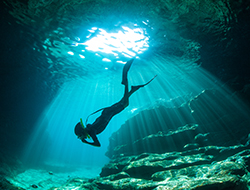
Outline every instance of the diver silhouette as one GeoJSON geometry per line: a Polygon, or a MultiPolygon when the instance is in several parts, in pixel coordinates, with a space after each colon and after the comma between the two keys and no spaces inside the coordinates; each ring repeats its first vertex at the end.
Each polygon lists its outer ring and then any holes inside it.
{"type": "Polygon", "coordinates": [[[87,124],[85,129],[83,122],[81,118],[80,120],[75,127],[74,131],[75,133],[82,142],[85,143],[98,147],[102,146],[101,145],[96,135],[100,134],[101,132],[105,130],[106,127],[112,118],[114,116],[119,113],[126,108],[129,104],[129,97],[135,92],[142,87],[143,87],[150,83],[157,75],[154,76],[151,80],[146,83],[142,85],[134,86],[132,86],[130,91],[128,91],[128,83],[127,74],[134,60],[135,59],[131,59],[124,65],[123,70],[122,78],[122,82],[121,84],[125,85],[125,91],[123,96],[121,100],[113,105],[112,106],[103,108],[98,110],[91,114],[87,117],[86,122],[87,123],[88,117],[100,111],[102,111],[101,115],[91,124],[87,124]],[[92,138],[93,142],[89,142],[85,139],[89,138],[90,140],[90,136],[92,138]]]}

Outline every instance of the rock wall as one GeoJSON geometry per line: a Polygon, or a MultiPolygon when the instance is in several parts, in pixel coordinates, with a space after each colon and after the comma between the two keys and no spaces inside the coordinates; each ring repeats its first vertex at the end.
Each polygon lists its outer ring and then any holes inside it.
{"type": "Polygon", "coordinates": [[[250,120],[248,116],[250,113],[248,109],[243,109],[240,104],[236,103],[234,98],[226,95],[216,90],[207,90],[179,107],[168,108],[165,104],[149,109],[142,111],[135,116],[125,122],[117,132],[113,133],[109,140],[110,142],[106,155],[110,158],[122,155],[128,156],[131,155],[137,155],[143,153],[162,153],[176,151],[183,151],[191,148],[189,147],[218,146],[231,146],[242,143],[246,143],[250,129],[250,120]]]}

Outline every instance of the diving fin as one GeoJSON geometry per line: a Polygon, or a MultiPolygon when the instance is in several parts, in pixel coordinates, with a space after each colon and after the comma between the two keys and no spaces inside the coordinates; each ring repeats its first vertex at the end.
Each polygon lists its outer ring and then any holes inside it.
{"type": "Polygon", "coordinates": [[[127,85],[128,83],[127,78],[127,74],[134,60],[134,58],[130,60],[124,65],[123,70],[122,79],[122,83],[120,84],[127,85]]]}
{"type": "Polygon", "coordinates": [[[142,85],[133,86],[131,87],[133,91],[135,90],[139,90],[138,89],[147,85],[151,82],[152,82],[152,80],[158,75],[155,75],[151,80],[146,83],[142,85]]]}

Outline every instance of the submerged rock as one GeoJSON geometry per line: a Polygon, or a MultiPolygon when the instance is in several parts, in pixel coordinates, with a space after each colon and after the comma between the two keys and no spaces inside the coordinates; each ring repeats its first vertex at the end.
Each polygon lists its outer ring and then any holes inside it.
{"type": "Polygon", "coordinates": [[[195,190],[206,190],[211,189],[224,190],[228,189],[233,190],[247,190],[250,176],[248,165],[250,162],[250,150],[246,150],[240,151],[240,148],[234,148],[239,151],[239,152],[223,160],[215,160],[222,151],[230,148],[226,147],[217,147],[218,151],[208,151],[209,148],[216,149],[216,147],[207,147],[194,151],[176,152],[161,154],[143,154],[136,156],[129,156],[120,158],[112,159],[111,162],[104,167],[100,177],[89,180],[70,180],[66,185],[52,189],[56,190],[72,189],[76,188],[80,190],[110,190],[114,189],[135,190],[150,190],[148,189],[157,190],[163,189],[174,190],[184,189],[195,190]],[[112,170],[113,166],[117,166],[117,173],[111,174],[110,176],[108,169],[112,170]],[[209,152],[214,154],[206,154],[209,152]]]}
{"type": "Polygon", "coordinates": [[[230,95],[226,96],[218,90],[204,90],[201,94],[183,103],[179,106],[170,107],[164,102],[150,109],[144,110],[139,113],[125,122],[118,131],[112,134],[109,140],[110,141],[107,153],[106,154],[109,158],[118,157],[122,154],[126,156],[134,155],[138,155],[142,153],[163,153],[175,151],[182,151],[199,147],[212,146],[232,146],[240,144],[245,144],[249,140],[248,135],[250,132],[250,119],[248,114],[249,110],[241,110],[237,105],[232,103],[232,99],[230,95]],[[207,100],[213,100],[210,102],[207,100]]]}
{"type": "Polygon", "coordinates": [[[38,188],[38,186],[34,184],[32,184],[31,187],[34,188],[38,188]]]}

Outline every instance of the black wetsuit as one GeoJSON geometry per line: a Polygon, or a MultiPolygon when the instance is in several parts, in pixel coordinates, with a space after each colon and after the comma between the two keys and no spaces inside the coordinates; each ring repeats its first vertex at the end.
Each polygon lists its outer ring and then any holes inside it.
{"type": "Polygon", "coordinates": [[[112,117],[119,113],[126,108],[129,104],[129,98],[135,91],[151,82],[156,76],[144,85],[132,86],[130,91],[128,91],[128,85],[127,74],[129,70],[132,63],[133,63],[134,59],[132,59],[126,63],[123,69],[122,84],[125,85],[125,90],[123,98],[118,102],[113,105],[112,106],[101,109],[102,111],[101,115],[91,124],[87,124],[86,129],[87,133],[91,136],[94,142],[93,143],[89,142],[88,142],[84,139],[81,140],[85,143],[87,143],[96,146],[100,146],[99,140],[97,139],[96,135],[99,134],[105,129],[112,117]]]}

